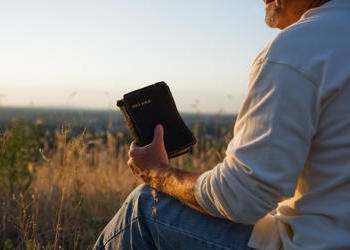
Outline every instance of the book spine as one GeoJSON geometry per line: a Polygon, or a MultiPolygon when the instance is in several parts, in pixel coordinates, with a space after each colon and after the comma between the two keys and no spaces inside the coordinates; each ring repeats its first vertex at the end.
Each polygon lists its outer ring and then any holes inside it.
{"type": "Polygon", "coordinates": [[[134,124],[125,106],[126,105],[119,105],[122,103],[119,103],[118,106],[123,114],[123,115],[126,125],[130,131],[132,136],[137,144],[141,143],[140,142],[140,140],[139,133],[137,131],[137,130],[133,124],[134,124]]]}

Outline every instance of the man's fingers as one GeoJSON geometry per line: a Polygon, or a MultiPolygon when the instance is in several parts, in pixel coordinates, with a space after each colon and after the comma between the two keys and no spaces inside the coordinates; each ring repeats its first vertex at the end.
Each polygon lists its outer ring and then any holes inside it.
{"type": "Polygon", "coordinates": [[[129,158],[128,162],[127,160],[127,164],[130,168],[132,166],[133,162],[132,158],[129,158]]]}
{"type": "Polygon", "coordinates": [[[153,154],[155,149],[155,153],[156,151],[157,153],[160,148],[165,148],[164,143],[164,131],[163,126],[159,124],[155,127],[153,140],[150,145],[142,146],[137,145],[135,141],[133,141],[130,145],[128,153],[129,158],[137,158],[142,157],[149,156],[149,154],[153,154]]]}
{"type": "Polygon", "coordinates": [[[134,140],[130,145],[129,149],[128,154],[129,157],[133,157],[135,154],[135,152],[137,152],[139,148],[139,147],[134,140]]]}

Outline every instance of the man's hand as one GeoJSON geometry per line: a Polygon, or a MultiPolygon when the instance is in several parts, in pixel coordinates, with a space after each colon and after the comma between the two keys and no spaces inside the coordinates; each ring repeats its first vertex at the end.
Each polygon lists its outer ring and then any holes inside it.
{"type": "Polygon", "coordinates": [[[155,127],[153,141],[149,144],[143,147],[138,146],[134,141],[131,145],[128,153],[129,157],[128,164],[132,171],[134,175],[139,181],[150,185],[151,178],[158,170],[162,170],[159,168],[164,168],[164,170],[169,167],[167,162],[169,162],[166,150],[164,144],[164,130],[161,124],[155,127]]]}
{"type": "Polygon", "coordinates": [[[196,181],[200,174],[201,173],[191,173],[180,169],[174,168],[170,166],[167,154],[165,149],[163,136],[164,132],[162,125],[157,125],[155,129],[153,141],[148,145],[141,147],[134,142],[131,145],[129,151],[129,157],[128,164],[136,178],[141,182],[146,184],[179,200],[190,207],[201,212],[206,213],[200,206],[197,201],[194,194],[194,189],[196,181]]]}

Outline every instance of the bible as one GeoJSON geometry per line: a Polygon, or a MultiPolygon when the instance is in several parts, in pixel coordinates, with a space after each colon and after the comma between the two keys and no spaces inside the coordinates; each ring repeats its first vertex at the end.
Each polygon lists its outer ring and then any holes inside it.
{"type": "Polygon", "coordinates": [[[191,147],[196,143],[196,138],[183,120],[178,111],[174,100],[168,85],[164,82],[159,82],[136,90],[123,95],[123,99],[117,101],[117,104],[124,118],[126,125],[137,144],[141,146],[149,144],[153,139],[154,129],[157,124],[161,124],[164,129],[164,144],[169,158],[172,158],[188,152],[191,147]]]}

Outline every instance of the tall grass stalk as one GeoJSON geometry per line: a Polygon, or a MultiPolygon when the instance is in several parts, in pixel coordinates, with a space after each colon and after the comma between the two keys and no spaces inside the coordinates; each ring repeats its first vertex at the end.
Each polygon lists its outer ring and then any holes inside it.
{"type": "MultiPolygon", "coordinates": [[[[62,128],[56,130],[54,134],[54,144],[51,148],[43,142],[36,150],[41,153],[41,161],[29,162],[27,167],[31,177],[31,184],[25,190],[13,190],[11,194],[4,192],[0,190],[1,214],[0,235],[0,249],[91,249],[99,233],[119,208],[126,196],[137,184],[127,166],[127,154],[129,146],[129,134],[120,131],[114,132],[108,131],[105,138],[93,137],[86,129],[79,136],[72,136],[70,130],[62,128]]],[[[217,164],[224,156],[227,143],[232,134],[230,129],[217,127],[217,136],[210,135],[201,124],[196,124],[194,128],[198,143],[189,154],[172,159],[170,163],[174,166],[188,170],[199,171],[211,168],[217,164]]],[[[3,138],[0,146],[4,148],[6,143],[3,138]]]]}

